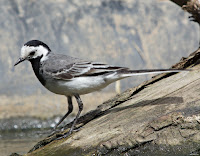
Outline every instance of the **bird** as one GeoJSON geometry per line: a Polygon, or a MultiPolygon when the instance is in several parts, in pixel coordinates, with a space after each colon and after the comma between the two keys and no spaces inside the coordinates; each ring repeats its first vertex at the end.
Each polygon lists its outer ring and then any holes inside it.
{"type": "Polygon", "coordinates": [[[150,69],[136,70],[132,70],[126,67],[116,66],[98,62],[88,61],[81,59],[62,54],[52,52],[48,45],[43,42],[39,40],[30,40],[23,45],[21,49],[21,53],[19,58],[14,65],[15,66],[24,61],[28,60],[31,64],[34,72],[36,76],[43,86],[50,91],[56,94],[63,95],[67,97],[68,105],[68,110],[66,114],[56,124],[53,129],[56,130],[57,128],[62,122],[73,110],[72,97],[76,97],[75,98],[78,104],[79,109],[74,120],[70,129],[62,138],[69,136],[73,131],[75,127],[77,121],[83,109],[83,103],[80,96],[86,94],[103,89],[110,84],[118,80],[133,76],[139,75],[159,73],[164,73],[186,71],[183,69],[150,69]]]}

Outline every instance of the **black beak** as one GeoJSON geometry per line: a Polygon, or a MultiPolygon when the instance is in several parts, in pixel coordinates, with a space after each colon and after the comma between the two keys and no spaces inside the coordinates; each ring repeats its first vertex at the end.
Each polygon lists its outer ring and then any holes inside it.
{"type": "Polygon", "coordinates": [[[15,66],[24,61],[26,59],[20,58],[18,60],[14,65],[15,66]]]}

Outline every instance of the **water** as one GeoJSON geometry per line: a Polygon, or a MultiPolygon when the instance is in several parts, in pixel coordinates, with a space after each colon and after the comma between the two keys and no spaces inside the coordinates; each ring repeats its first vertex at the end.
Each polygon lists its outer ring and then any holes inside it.
{"type": "Polygon", "coordinates": [[[7,156],[11,154],[12,153],[24,154],[28,152],[35,144],[43,138],[44,138],[43,136],[39,137],[39,135],[35,132],[37,131],[25,132],[21,132],[21,133],[17,131],[11,131],[13,132],[8,132],[5,134],[3,133],[2,135],[4,136],[3,139],[0,140],[0,146],[1,156],[7,156]],[[12,136],[15,135],[15,137],[12,136]],[[36,135],[33,134],[35,133],[36,135]]]}
{"type": "MultiPolygon", "coordinates": [[[[24,154],[25,154],[31,149],[32,149],[35,144],[43,139],[49,135],[52,129],[61,117],[54,117],[56,118],[41,120],[42,119],[28,118],[6,119],[0,120],[0,149],[1,153],[0,156],[7,156],[13,153],[24,154]]],[[[70,120],[65,120],[63,124],[65,124],[72,120],[73,118],[68,119],[70,120]]]]}

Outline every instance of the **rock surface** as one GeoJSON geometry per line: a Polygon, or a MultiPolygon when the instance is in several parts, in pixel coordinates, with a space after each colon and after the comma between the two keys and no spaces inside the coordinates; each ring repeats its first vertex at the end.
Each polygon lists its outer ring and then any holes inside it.
{"type": "MultiPolygon", "coordinates": [[[[135,88],[127,90],[127,91],[104,103],[95,110],[81,117],[79,121],[80,130],[67,138],[59,140],[54,140],[58,137],[62,135],[62,133],[56,134],[47,138],[36,145],[26,156],[45,155],[72,155],[129,155],[140,154],[147,155],[151,154],[158,155],[180,155],[199,154],[200,128],[200,97],[199,99],[200,91],[200,65],[198,64],[200,56],[200,49],[174,66],[177,67],[186,67],[190,66],[194,70],[187,72],[183,72],[176,74],[161,74],[135,88]]],[[[70,124],[65,127],[67,131],[70,124]]]]}

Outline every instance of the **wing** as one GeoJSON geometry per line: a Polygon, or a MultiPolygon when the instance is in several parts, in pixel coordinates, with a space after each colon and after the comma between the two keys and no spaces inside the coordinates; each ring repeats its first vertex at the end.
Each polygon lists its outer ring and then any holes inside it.
{"type": "Polygon", "coordinates": [[[52,76],[54,77],[52,78],[64,80],[68,80],[72,79],[76,77],[87,76],[96,76],[100,75],[109,74],[117,71],[123,69],[129,69],[127,68],[119,67],[115,66],[111,66],[106,64],[94,62],[91,62],[82,60],[68,56],[64,55],[55,55],[50,57],[48,62],[45,62],[44,66],[43,67],[45,73],[52,76]]]}
{"type": "Polygon", "coordinates": [[[95,76],[111,74],[112,73],[122,69],[126,69],[127,68],[112,66],[108,66],[110,65],[99,63],[93,62],[81,61],[83,62],[78,62],[71,64],[70,63],[70,68],[62,69],[64,70],[60,71],[59,72],[54,74],[54,78],[58,79],[69,80],[76,77],[89,76],[95,76]]]}

